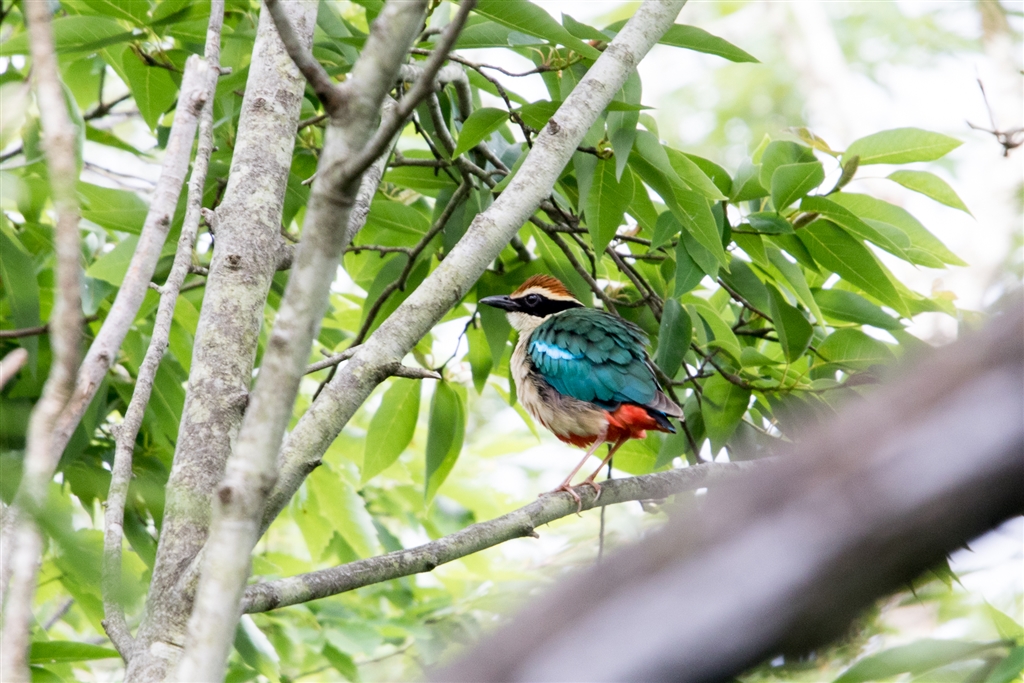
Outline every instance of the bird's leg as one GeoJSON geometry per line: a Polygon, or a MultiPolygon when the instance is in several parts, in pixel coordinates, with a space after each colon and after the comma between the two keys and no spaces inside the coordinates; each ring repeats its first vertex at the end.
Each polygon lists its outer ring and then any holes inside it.
{"type": "Polygon", "coordinates": [[[620,440],[610,447],[607,455],[599,466],[587,479],[580,483],[580,486],[589,485],[596,491],[595,503],[599,498],[601,493],[601,486],[594,481],[594,480],[606,463],[608,463],[616,452],[628,439],[628,437],[620,440]]]}
{"type": "Polygon", "coordinates": [[[561,484],[548,493],[556,493],[562,491],[569,493],[576,502],[578,507],[577,514],[581,512],[582,502],[580,496],[571,488],[571,480],[578,472],[587,461],[605,441],[602,437],[598,437],[593,445],[588,450],[583,458],[561,484]]]}

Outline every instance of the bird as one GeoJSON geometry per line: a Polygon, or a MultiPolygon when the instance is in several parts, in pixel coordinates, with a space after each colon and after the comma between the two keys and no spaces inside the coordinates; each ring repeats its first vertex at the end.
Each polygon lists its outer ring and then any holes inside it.
{"type": "Polygon", "coordinates": [[[477,303],[505,310],[507,319],[520,336],[511,356],[511,369],[519,400],[525,409],[561,441],[587,450],[585,456],[560,485],[549,493],[568,492],[581,510],[582,500],[570,485],[573,478],[602,444],[609,444],[609,452],[597,469],[579,485],[592,487],[599,498],[602,487],[593,480],[618,449],[630,439],[644,439],[648,430],[672,433],[676,431],[669,418],[682,418],[683,410],[661,390],[647,350],[648,336],[637,326],[609,312],[584,306],[558,279],[545,273],[531,276],[511,294],[480,298],[477,303]]]}

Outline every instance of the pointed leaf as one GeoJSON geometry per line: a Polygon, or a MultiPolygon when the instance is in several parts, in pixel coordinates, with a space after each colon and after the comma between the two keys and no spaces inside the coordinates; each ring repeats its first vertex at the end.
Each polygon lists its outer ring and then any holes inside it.
{"type": "Polygon", "coordinates": [[[705,276],[704,272],[691,257],[682,238],[677,243],[675,251],[676,267],[674,279],[674,287],[673,296],[678,297],[694,289],[705,276]]]}
{"type": "Polygon", "coordinates": [[[655,362],[668,377],[674,377],[681,365],[684,355],[688,351],[692,334],[692,325],[689,316],[675,298],[666,299],[659,330],[657,352],[655,358],[655,362]]]}
{"type": "Polygon", "coordinates": [[[34,641],[31,645],[29,656],[30,662],[36,664],[83,661],[114,658],[119,656],[116,650],[95,645],[71,641],[34,641]]]}
{"type": "Polygon", "coordinates": [[[879,132],[859,139],[852,143],[843,155],[844,160],[858,155],[860,165],[885,163],[890,164],[901,164],[922,161],[932,161],[940,158],[963,143],[959,140],[945,135],[910,127],[879,132]]]}
{"type": "MultiPolygon", "coordinates": [[[[911,259],[902,246],[880,231],[867,223],[845,207],[825,197],[817,196],[807,196],[801,201],[800,210],[805,211],[819,213],[860,239],[867,240],[905,260],[911,259]]],[[[903,240],[908,245],[910,240],[903,240]]]]}
{"type": "Polygon", "coordinates": [[[678,190],[675,191],[677,205],[672,209],[687,231],[696,241],[713,255],[723,269],[728,269],[729,259],[722,244],[722,237],[719,232],[717,223],[706,198],[694,192],[678,190]]]}
{"type": "Polygon", "coordinates": [[[685,154],[677,150],[665,147],[665,150],[670,163],[677,176],[695,190],[709,199],[716,201],[724,200],[727,198],[707,174],[693,161],[685,154]]]}
{"type": "Polygon", "coordinates": [[[909,315],[909,310],[885,271],[871,252],[863,244],[829,221],[819,219],[804,228],[797,234],[818,263],[904,315],[909,315]]]}
{"type": "Polygon", "coordinates": [[[493,365],[491,353],[488,345],[487,336],[483,328],[470,325],[466,332],[469,349],[467,356],[470,363],[474,386],[478,394],[482,392],[493,365]]]}
{"type": "Polygon", "coordinates": [[[701,408],[705,429],[712,443],[712,453],[717,453],[734,433],[748,406],[751,392],[730,382],[719,374],[716,374],[706,380],[703,386],[701,408]]]}
{"type": "Polygon", "coordinates": [[[380,406],[372,417],[366,436],[361,481],[365,483],[392,465],[412,440],[418,418],[422,381],[410,379],[396,378],[384,395],[380,406]]]}
{"type": "Polygon", "coordinates": [[[856,370],[865,370],[874,365],[883,365],[895,360],[892,352],[884,343],[869,336],[859,330],[848,328],[837,330],[827,337],[817,348],[819,355],[830,363],[846,368],[856,370]]]}
{"type": "Polygon", "coordinates": [[[822,164],[817,161],[804,163],[788,164],[777,167],[773,173],[771,183],[771,191],[772,201],[777,211],[780,211],[818,186],[824,181],[825,176],[822,164]]]}
{"type": "Polygon", "coordinates": [[[167,70],[159,67],[146,65],[131,49],[125,49],[122,56],[122,67],[128,78],[128,83],[140,113],[151,130],[155,130],[162,114],[168,110],[175,101],[178,89],[167,70]]]}
{"type": "Polygon", "coordinates": [[[808,163],[814,163],[816,159],[811,148],[789,141],[772,141],[766,145],[760,159],[759,182],[765,188],[770,190],[773,175],[776,169],[785,165],[808,163]]]}
{"type": "Polygon", "coordinates": [[[901,170],[891,173],[887,178],[911,190],[925,195],[943,204],[963,211],[971,215],[970,211],[952,188],[941,178],[927,171],[901,170]]]}
{"type": "Polygon", "coordinates": [[[596,60],[601,54],[598,50],[575,37],[547,13],[544,9],[525,0],[480,0],[474,9],[475,12],[492,20],[520,32],[547,40],[554,44],[561,44],[592,60],[596,60]]]}
{"type": "Polygon", "coordinates": [[[454,466],[462,447],[465,429],[465,413],[463,396],[448,381],[437,382],[430,407],[429,430],[426,451],[425,500],[429,503],[454,466]]]}
{"type": "Polygon", "coordinates": [[[999,643],[981,643],[951,640],[922,639],[907,645],[895,647],[861,659],[837,679],[833,683],[857,683],[887,679],[902,673],[920,674],[957,661],[978,658],[981,653],[999,646],[999,643]]]}
{"type": "Polygon", "coordinates": [[[592,185],[586,199],[585,216],[593,245],[596,254],[602,254],[622,223],[623,215],[633,196],[632,175],[624,175],[620,184],[615,177],[615,164],[610,160],[600,160],[597,164],[592,185]]]}
{"type": "Polygon", "coordinates": [[[1024,670],[1024,646],[1018,646],[1010,650],[1009,654],[996,665],[989,674],[983,683],[1010,683],[1020,680],[1021,674],[1024,670]]]}
{"type": "Polygon", "coordinates": [[[76,187],[80,201],[82,217],[87,219],[107,229],[135,234],[140,234],[148,212],[148,204],[134,192],[103,187],[79,181],[76,187]]]}
{"type": "Polygon", "coordinates": [[[814,292],[814,297],[823,312],[832,318],[844,321],[868,325],[888,330],[902,329],[900,322],[886,313],[879,307],[856,293],[838,289],[823,289],[814,292]]]}
{"type": "Polygon", "coordinates": [[[500,109],[484,107],[476,110],[464,122],[458,138],[458,142],[452,155],[456,157],[467,152],[486,139],[508,119],[508,112],[500,109]]]}
{"type": "Polygon", "coordinates": [[[694,26],[675,24],[663,35],[659,42],[664,44],[722,57],[733,62],[744,62],[759,63],[756,58],[725,40],[694,26]]]}
{"type": "Polygon", "coordinates": [[[380,553],[381,548],[371,515],[367,512],[364,500],[350,483],[327,467],[320,467],[308,480],[311,488],[316,492],[320,511],[356,554],[363,558],[370,557],[380,553]]]}
{"type": "Polygon", "coordinates": [[[781,345],[786,357],[790,362],[794,362],[801,357],[808,347],[813,333],[812,326],[798,309],[790,305],[776,288],[769,284],[767,287],[772,318],[781,345]]]}

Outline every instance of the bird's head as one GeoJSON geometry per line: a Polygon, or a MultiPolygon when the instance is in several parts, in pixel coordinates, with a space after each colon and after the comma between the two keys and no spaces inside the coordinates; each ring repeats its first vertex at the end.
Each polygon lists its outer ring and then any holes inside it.
{"type": "Polygon", "coordinates": [[[484,297],[479,303],[506,310],[509,323],[520,333],[531,331],[550,316],[565,310],[584,306],[565,287],[559,280],[549,275],[533,275],[510,295],[484,297]]]}

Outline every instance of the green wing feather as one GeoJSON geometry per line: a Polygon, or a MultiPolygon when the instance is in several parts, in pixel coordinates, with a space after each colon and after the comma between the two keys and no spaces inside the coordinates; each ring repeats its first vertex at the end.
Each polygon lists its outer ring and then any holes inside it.
{"type": "Polygon", "coordinates": [[[528,353],[535,368],[546,381],[561,394],[611,408],[623,403],[646,405],[658,402],[659,388],[646,354],[647,337],[639,328],[628,322],[599,310],[575,307],[555,315],[536,328],[529,341],[528,353]]]}

